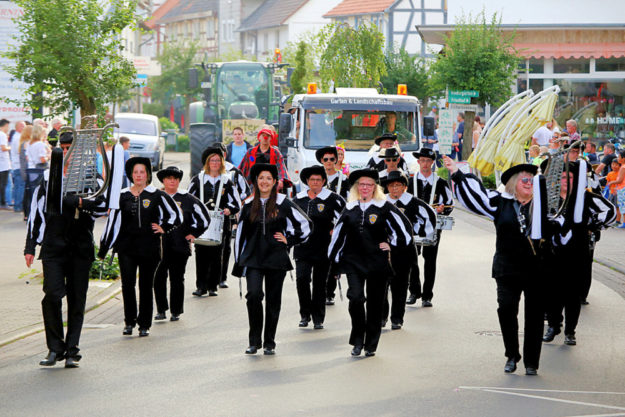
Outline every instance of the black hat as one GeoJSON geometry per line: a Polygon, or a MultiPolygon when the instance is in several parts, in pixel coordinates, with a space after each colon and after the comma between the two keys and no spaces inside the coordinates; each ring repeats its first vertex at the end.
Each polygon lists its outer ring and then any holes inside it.
{"type": "Polygon", "coordinates": [[[401,157],[401,155],[395,146],[389,148],[383,149],[380,150],[379,155],[380,158],[397,158],[401,157]]]}
{"type": "Polygon", "coordinates": [[[315,153],[316,158],[318,162],[322,163],[322,159],[325,154],[332,154],[334,155],[336,160],[338,160],[338,154],[337,150],[335,146],[329,146],[317,150],[315,153]]]}
{"type": "Polygon", "coordinates": [[[382,186],[386,186],[391,183],[396,182],[400,182],[406,186],[408,186],[408,179],[406,175],[401,171],[397,170],[398,171],[393,171],[389,172],[387,176],[383,178],[382,177],[381,184],[382,186]]]}
{"type": "Polygon", "coordinates": [[[501,176],[501,180],[502,184],[506,185],[510,178],[515,174],[522,172],[528,172],[535,176],[538,170],[538,165],[528,164],[520,164],[509,168],[504,172],[503,172],[501,176]]]}
{"type": "Polygon", "coordinates": [[[349,176],[349,180],[350,184],[354,184],[362,177],[367,177],[373,179],[377,183],[379,183],[379,174],[377,170],[366,168],[362,169],[351,172],[349,176]]]}
{"type": "Polygon", "coordinates": [[[222,150],[223,154],[225,155],[227,152],[226,146],[221,142],[216,142],[218,143],[214,143],[213,146],[222,150]]]}
{"type": "Polygon", "coordinates": [[[70,131],[66,131],[62,133],[61,134],[59,138],[59,144],[71,144],[73,140],[73,133],[70,131]]]}
{"type": "Polygon", "coordinates": [[[204,150],[201,157],[202,165],[204,166],[209,155],[213,154],[217,154],[221,156],[223,158],[224,153],[220,147],[216,146],[211,146],[204,150]]]}
{"type": "Polygon", "coordinates": [[[434,160],[436,159],[436,155],[434,151],[430,148],[424,148],[426,147],[422,148],[417,152],[413,152],[412,155],[416,158],[425,157],[434,160]]]}
{"type": "Polygon", "coordinates": [[[183,171],[178,168],[179,167],[174,166],[170,166],[166,168],[159,170],[156,175],[160,182],[163,182],[164,179],[168,177],[172,177],[172,176],[180,180],[182,179],[183,175],[183,171]]]}
{"type": "Polygon", "coordinates": [[[307,167],[301,170],[300,175],[300,179],[304,184],[308,185],[308,179],[313,175],[320,175],[323,179],[323,180],[327,182],[327,175],[323,166],[317,165],[312,165],[314,166],[307,167]]]}
{"type": "Polygon", "coordinates": [[[568,150],[575,149],[582,149],[582,142],[580,141],[576,141],[566,146],[567,151],[568,150]]]}
{"type": "Polygon", "coordinates": [[[376,145],[380,145],[381,142],[385,140],[392,140],[393,142],[397,140],[397,135],[390,133],[384,133],[384,134],[380,136],[375,138],[374,141],[376,145]]]}
{"type": "Polygon", "coordinates": [[[149,185],[152,181],[152,164],[150,158],[136,156],[130,158],[126,161],[125,166],[126,175],[130,181],[134,183],[132,179],[132,174],[135,164],[141,164],[146,167],[147,177],[147,182],[149,185]]]}
{"type": "Polygon", "coordinates": [[[261,163],[256,162],[251,168],[250,171],[250,181],[253,185],[256,181],[257,176],[262,172],[266,171],[270,172],[274,179],[278,180],[278,171],[277,166],[273,164],[261,163]]]}

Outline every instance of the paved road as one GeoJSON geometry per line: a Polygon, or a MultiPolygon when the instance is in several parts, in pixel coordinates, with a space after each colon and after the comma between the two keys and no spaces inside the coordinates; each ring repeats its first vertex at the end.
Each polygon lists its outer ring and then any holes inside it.
{"type": "Polygon", "coordinates": [[[505,361],[496,313],[495,282],[489,276],[494,243],[492,224],[458,210],[455,230],[444,234],[440,249],[439,272],[432,309],[408,308],[404,329],[397,331],[384,330],[376,358],[350,358],[347,338],[350,327],[346,301],[329,308],[324,331],[297,328],[299,318],[295,286],[287,276],[283,296],[283,306],[277,337],[277,356],[244,356],[248,330],[245,303],[239,299],[236,283],[213,298],[193,298],[193,259],[189,264],[184,315],[182,321],[155,323],[149,338],[123,337],[121,305],[118,297],[89,313],[81,344],[84,355],[80,370],[41,369],[36,364],[46,351],[42,333],[0,348],[0,414],[10,416],[118,415],[147,416],[173,415],[250,416],[405,416],[625,416],[625,321],[625,299],[600,281],[607,278],[617,281],[621,274],[597,264],[589,302],[583,310],[578,331],[578,347],[563,346],[561,335],[552,343],[544,346],[539,377],[525,377],[521,371],[507,376],[502,369],[505,361]]]}

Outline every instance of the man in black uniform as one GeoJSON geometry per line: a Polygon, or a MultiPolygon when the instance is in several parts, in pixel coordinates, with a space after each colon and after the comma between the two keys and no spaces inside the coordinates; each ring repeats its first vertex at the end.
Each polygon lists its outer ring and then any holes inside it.
{"type": "MultiPolygon", "coordinates": [[[[386,133],[374,139],[375,144],[379,146],[380,150],[389,148],[393,147],[397,139],[397,135],[390,133],[386,133]]],[[[385,166],[384,159],[378,155],[374,155],[368,162],[366,167],[368,168],[377,170],[378,172],[382,171],[386,168],[385,166]]],[[[406,161],[400,157],[398,164],[399,168],[408,173],[408,169],[406,161]]]]}
{"type": "Polygon", "coordinates": [[[350,188],[350,184],[347,176],[341,172],[336,170],[336,163],[338,159],[338,152],[335,146],[329,146],[317,150],[315,153],[316,158],[319,163],[323,165],[327,178],[327,182],[326,186],[329,190],[338,194],[345,199],[347,198],[350,188]]]}
{"type": "MultiPolygon", "coordinates": [[[[94,201],[69,194],[63,197],[61,213],[46,212],[48,179],[47,179],[34,190],[28,223],[26,243],[24,253],[27,267],[31,266],[34,260],[36,245],[41,245],[39,257],[42,261],[44,279],[43,284],[44,297],[42,301],[42,310],[47,344],[49,352],[46,358],[40,362],[40,366],[53,366],[58,361],[65,359],[65,368],[77,368],[81,357],[78,346],[83,322],[90,270],[94,257],[93,229],[95,217],[107,214],[103,197],[94,201]],[[67,332],[64,337],[62,309],[62,298],[67,295],[67,332]]],[[[65,155],[72,141],[72,134],[61,134],[60,145],[65,155]]]]}
{"type": "MultiPolygon", "coordinates": [[[[428,204],[435,207],[437,214],[449,215],[453,209],[453,197],[447,181],[438,177],[432,169],[435,159],[435,154],[432,149],[424,148],[418,152],[413,152],[413,156],[419,160],[419,172],[414,175],[412,183],[408,191],[428,204]],[[434,195],[431,194],[434,188],[434,195]]],[[[422,252],[424,260],[424,281],[422,289],[419,274],[419,269],[413,265],[409,287],[410,295],[407,300],[406,304],[415,304],[417,299],[422,297],[422,307],[432,307],[433,287],[435,279],[438,248],[442,233],[438,229],[436,244],[431,246],[424,246],[422,252]]]]}
{"type": "Polygon", "coordinates": [[[330,264],[327,254],[327,249],[329,245],[334,224],[345,206],[345,202],[342,197],[324,187],[326,183],[326,170],[321,166],[318,165],[302,169],[300,176],[301,181],[309,188],[298,193],[294,202],[312,220],[314,227],[307,241],[294,247],[294,258],[296,262],[297,290],[299,299],[301,320],[299,324],[300,327],[307,327],[312,317],[315,329],[322,329],[325,316],[326,288],[326,282],[329,276],[330,264]],[[312,275],[312,296],[310,285],[312,275]]]}

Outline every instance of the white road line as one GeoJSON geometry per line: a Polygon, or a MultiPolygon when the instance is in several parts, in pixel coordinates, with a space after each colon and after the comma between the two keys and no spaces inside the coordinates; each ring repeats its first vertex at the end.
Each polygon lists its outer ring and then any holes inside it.
{"type": "Polygon", "coordinates": [[[589,391],[560,390],[539,389],[525,388],[492,387],[488,387],[466,386],[459,386],[458,389],[467,389],[471,390],[490,389],[498,390],[519,391],[547,392],[560,393],[588,394],[597,394],[620,395],[625,395],[625,392],[611,392],[589,391]]]}

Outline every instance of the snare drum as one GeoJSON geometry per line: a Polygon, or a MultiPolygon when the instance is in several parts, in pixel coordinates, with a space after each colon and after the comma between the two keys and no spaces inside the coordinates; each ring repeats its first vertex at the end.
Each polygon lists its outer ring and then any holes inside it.
{"type": "Polygon", "coordinates": [[[438,215],[437,218],[436,225],[436,229],[439,230],[452,230],[453,227],[455,223],[454,218],[450,216],[438,215]]]}
{"type": "Polygon", "coordinates": [[[199,237],[195,239],[194,243],[199,245],[206,246],[217,246],[221,245],[222,241],[223,234],[224,216],[224,212],[220,210],[213,210],[209,211],[210,223],[208,229],[199,237]]]}
{"type": "Polygon", "coordinates": [[[414,237],[414,241],[416,246],[432,246],[436,245],[437,241],[437,235],[438,234],[434,233],[433,234],[425,236],[425,237],[416,236],[414,237]]]}

